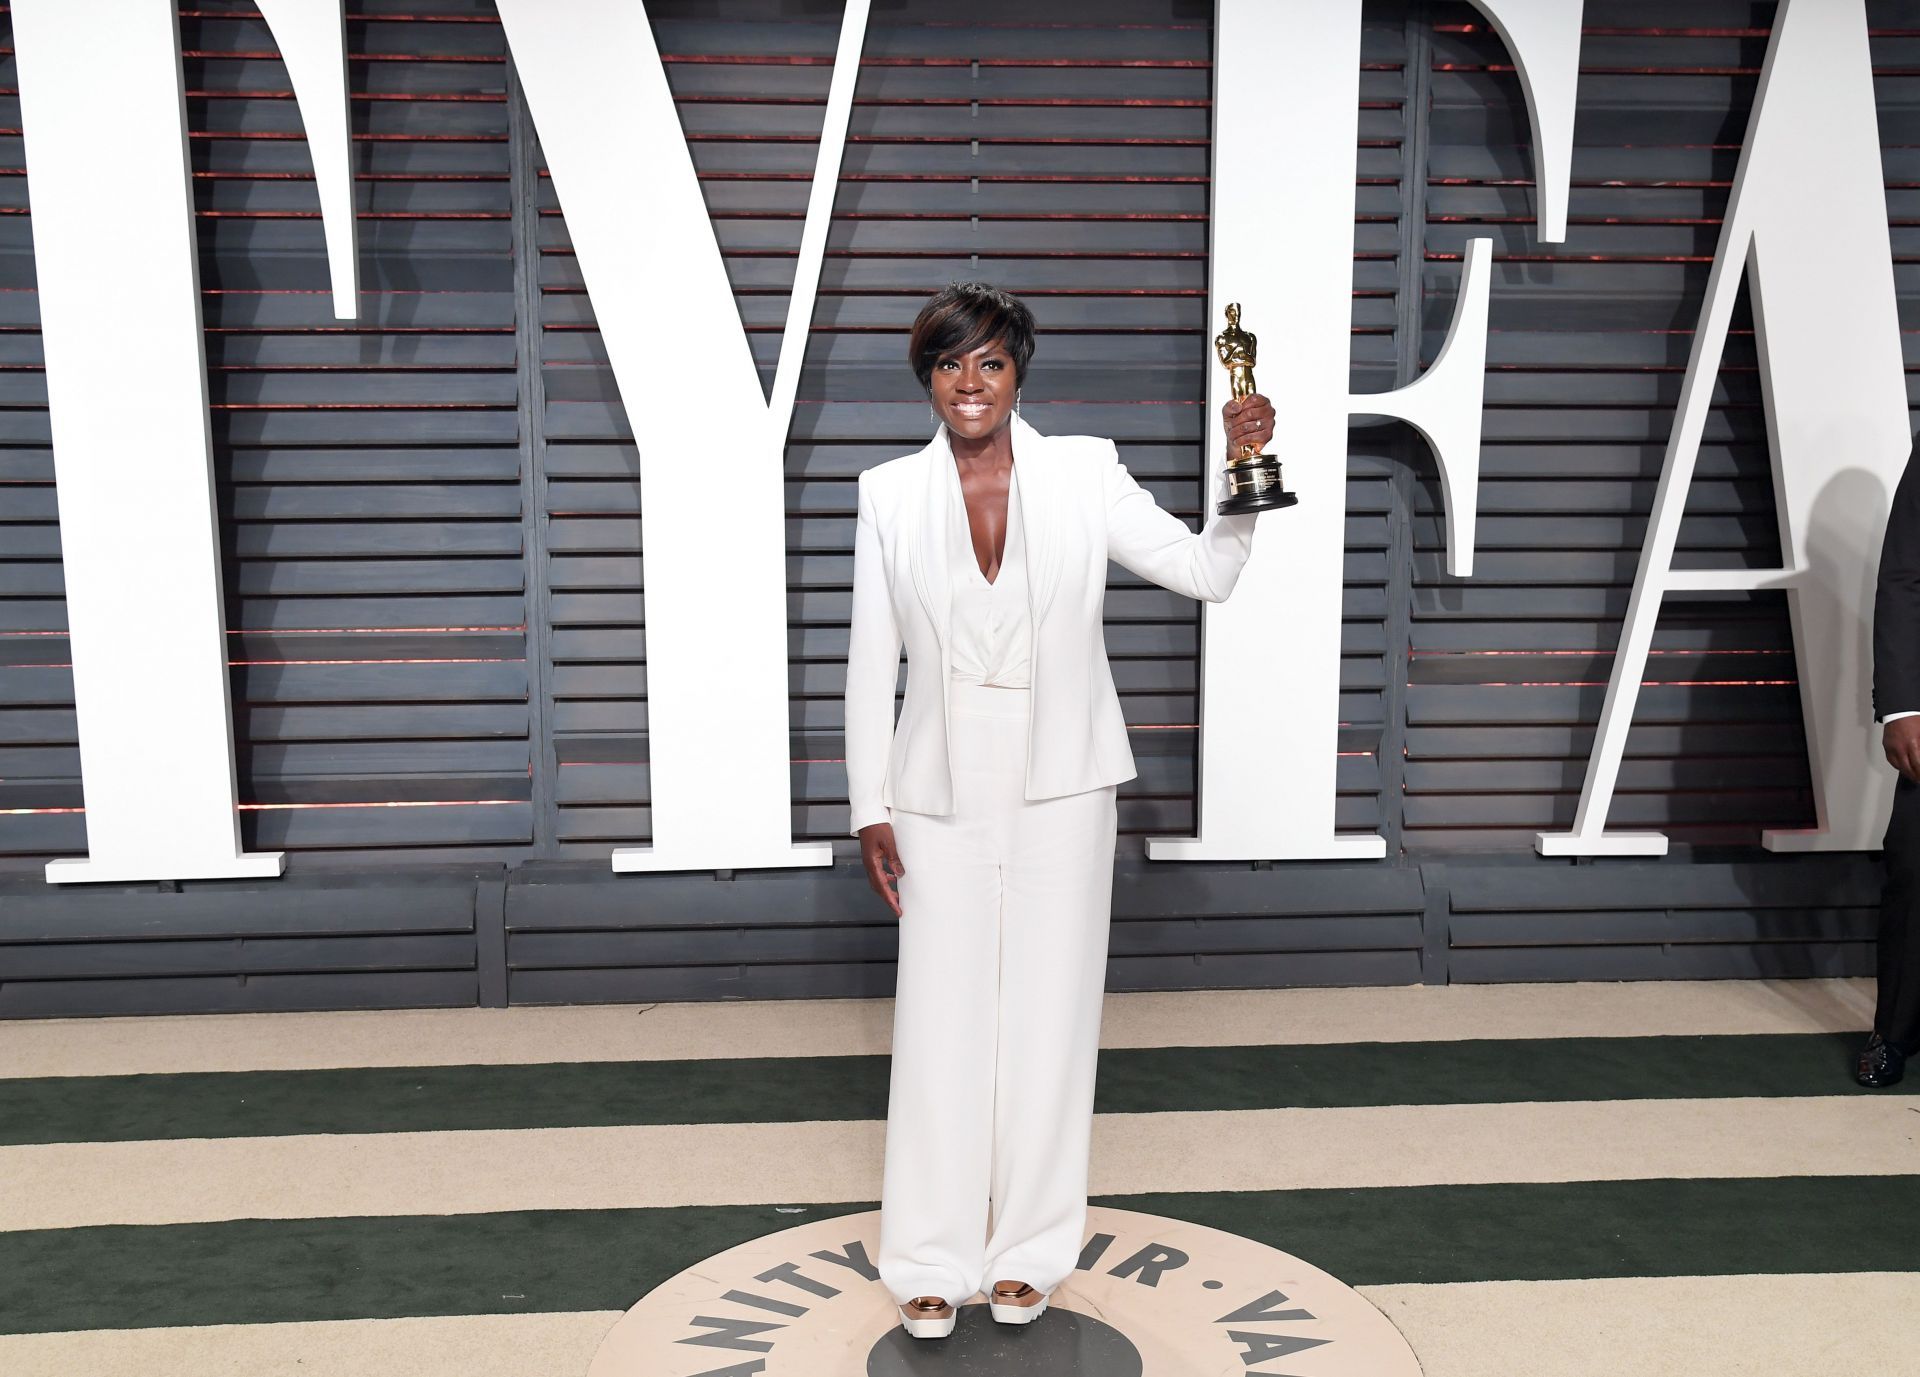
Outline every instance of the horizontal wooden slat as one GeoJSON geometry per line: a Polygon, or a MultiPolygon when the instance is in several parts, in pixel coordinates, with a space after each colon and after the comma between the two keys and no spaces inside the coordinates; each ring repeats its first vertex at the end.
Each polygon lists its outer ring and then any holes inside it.
{"type": "Polygon", "coordinates": [[[369,938],[251,939],[242,941],[139,943],[43,943],[0,951],[0,989],[17,982],[135,977],[143,979],[185,976],[298,974],[468,970],[473,967],[474,947],[471,936],[432,936],[384,934],[369,938]]]}
{"type": "Polygon", "coordinates": [[[1459,983],[1679,979],[1825,979],[1868,976],[1874,971],[1873,947],[1866,942],[1823,942],[1817,943],[1683,944],[1466,949],[1450,956],[1451,979],[1459,983]]]}
{"type": "Polygon", "coordinates": [[[1872,867],[1850,857],[1831,858],[1811,857],[1710,865],[1643,862],[1607,862],[1574,868],[1563,862],[1508,870],[1483,869],[1450,873],[1449,894],[1455,912],[1478,912],[1625,909],[1746,909],[1873,905],[1878,903],[1879,883],[1872,867]],[[1575,887],[1566,881],[1574,874],[1583,882],[1575,887]]]}
{"type": "Polygon", "coordinates": [[[247,976],[147,977],[8,982],[0,985],[0,1017],[10,1018],[148,1014],[449,1007],[471,1006],[477,1002],[477,981],[473,969],[438,971],[260,974],[247,976]]]}

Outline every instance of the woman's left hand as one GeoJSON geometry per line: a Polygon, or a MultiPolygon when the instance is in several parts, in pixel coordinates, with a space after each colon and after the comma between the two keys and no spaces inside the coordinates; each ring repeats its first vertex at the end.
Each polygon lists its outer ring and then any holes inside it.
{"type": "Polygon", "coordinates": [[[1275,423],[1275,412],[1269,400],[1263,394],[1253,393],[1244,398],[1229,400],[1222,409],[1228,457],[1237,456],[1242,445],[1252,445],[1258,450],[1272,440],[1275,423]]]}

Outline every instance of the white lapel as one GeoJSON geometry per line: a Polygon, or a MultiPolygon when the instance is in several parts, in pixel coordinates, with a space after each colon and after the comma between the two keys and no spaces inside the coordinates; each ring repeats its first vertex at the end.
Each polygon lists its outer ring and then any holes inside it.
{"type": "Polygon", "coordinates": [[[946,524],[949,514],[946,472],[953,464],[944,423],[918,457],[918,498],[908,548],[910,568],[917,592],[935,629],[944,654],[948,650],[951,593],[946,554],[946,524]]]}
{"type": "MultiPolygon", "coordinates": [[[[957,484],[946,426],[941,425],[930,444],[919,453],[919,493],[917,518],[909,545],[909,563],[915,586],[945,652],[949,649],[951,614],[951,585],[948,538],[957,484]]],[[[1023,530],[1024,555],[1032,614],[1036,624],[1047,607],[1057,583],[1056,542],[1053,530],[1054,504],[1044,450],[1048,440],[1015,414],[1011,421],[1016,484],[1023,530]]]]}
{"type": "Polygon", "coordinates": [[[1058,542],[1054,532],[1059,503],[1052,481],[1055,476],[1047,462],[1046,449],[1050,441],[1026,423],[1016,411],[1011,421],[1015,471],[1020,502],[1030,603],[1035,625],[1045,613],[1058,583],[1058,542]]]}

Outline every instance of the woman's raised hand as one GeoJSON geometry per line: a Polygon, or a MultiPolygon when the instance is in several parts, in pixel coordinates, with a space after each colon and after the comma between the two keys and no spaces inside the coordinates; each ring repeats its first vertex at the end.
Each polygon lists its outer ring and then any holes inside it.
{"type": "Polygon", "coordinates": [[[897,919],[903,914],[897,888],[898,879],[905,874],[898,852],[891,822],[869,824],[859,830],[859,838],[862,859],[870,885],[888,904],[897,919]]]}
{"type": "Polygon", "coordinates": [[[1222,410],[1229,459],[1239,454],[1241,445],[1252,445],[1257,450],[1271,441],[1274,432],[1275,412],[1269,400],[1263,394],[1253,393],[1244,398],[1228,400],[1222,410]]]}

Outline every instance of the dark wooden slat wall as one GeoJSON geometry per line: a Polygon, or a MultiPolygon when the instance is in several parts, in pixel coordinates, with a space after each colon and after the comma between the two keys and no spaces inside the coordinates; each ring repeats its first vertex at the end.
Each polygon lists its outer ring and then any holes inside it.
{"type": "MultiPolygon", "coordinates": [[[[42,861],[84,849],[17,102],[0,32],[0,509],[0,1015],[889,993],[893,942],[848,854],[829,872],[611,878],[605,853],[648,836],[642,550],[632,439],[490,0],[353,0],[348,12],[364,295],[359,323],[333,322],[310,166],[271,34],[243,0],[187,0],[182,8],[247,844],[293,852],[287,879],[50,892],[42,861]]],[[[1496,238],[1478,576],[1445,578],[1433,463],[1401,427],[1355,427],[1350,455],[1339,825],[1389,837],[1384,866],[1154,867],[1139,859],[1140,836],[1191,828],[1196,607],[1112,570],[1106,630],[1142,773],[1126,790],[1110,985],[1123,988],[1468,980],[1839,974],[1869,970],[1874,869],[1866,860],[1765,857],[1758,830],[1807,818],[1807,781],[1785,607],[1769,594],[1674,600],[1663,619],[1612,821],[1669,831],[1669,860],[1571,865],[1531,855],[1532,833],[1570,821],[1774,7],[1707,0],[1685,7],[1589,0],[1569,243],[1539,246],[1516,79],[1474,10],[1450,0],[1380,0],[1366,8],[1353,281],[1353,387],[1368,392],[1409,380],[1443,338],[1467,236],[1496,238]]],[[[1196,521],[1208,337],[1204,308],[1211,3],[1123,0],[1094,12],[985,0],[958,17],[901,0],[874,15],[787,459],[795,834],[839,839],[845,818],[840,711],[855,474],[926,440],[926,412],[903,360],[905,329],[924,294],[950,278],[981,276],[1023,293],[1046,331],[1022,409],[1043,431],[1109,434],[1164,505],[1196,521]]],[[[841,9],[836,0],[660,1],[650,7],[754,353],[771,375],[841,9]]],[[[1767,563],[1778,556],[1748,312],[1740,313],[1681,543],[1693,563],[1767,563]]],[[[1910,218],[1918,3],[1885,1],[1871,13],[1902,320],[1916,312],[1910,218]]]]}
{"type": "MultiPolygon", "coordinates": [[[[225,575],[243,836],[248,847],[381,858],[496,859],[524,854],[533,837],[518,393],[504,43],[492,5],[463,0],[355,7],[348,34],[361,274],[360,319],[335,322],[310,159],[273,35],[250,4],[209,0],[182,6],[181,26],[225,575]]],[[[19,858],[84,852],[85,840],[62,616],[54,494],[32,303],[31,243],[9,50],[0,115],[8,146],[3,253],[7,292],[4,437],[9,565],[0,649],[8,662],[0,768],[9,805],[52,810],[0,826],[0,850],[19,858]]]]}
{"type": "MultiPolygon", "coordinates": [[[[74,854],[85,842],[79,813],[78,751],[62,592],[62,571],[30,236],[17,91],[8,14],[0,70],[0,228],[0,376],[8,396],[0,420],[0,740],[0,865],[16,855],[74,854]]],[[[21,864],[39,867],[37,857],[21,864]]]]}
{"type": "MultiPolygon", "coordinates": [[[[1468,236],[1492,235],[1495,258],[1477,576],[1463,584],[1442,574],[1437,478],[1423,465],[1416,499],[1407,721],[1406,844],[1411,852],[1524,850],[1535,833],[1571,825],[1766,45],[1773,5],[1703,1],[1682,7],[1600,0],[1587,4],[1569,234],[1564,245],[1540,244],[1534,233],[1531,173],[1504,49],[1468,5],[1435,5],[1424,277],[1429,308],[1421,351],[1430,359],[1444,338],[1444,305],[1468,236]]],[[[1788,616],[1780,593],[1673,596],[1665,602],[1610,820],[1613,826],[1663,829],[1678,846],[1756,846],[1763,827],[1811,825],[1812,811],[1788,616]]],[[[1682,529],[1678,562],[1689,567],[1775,567],[1780,557],[1750,310],[1742,292],[1682,529]]],[[[1914,311],[1909,182],[1915,99],[1913,5],[1874,5],[1873,54],[1903,319],[1914,311]]]]}

